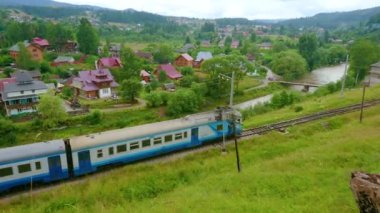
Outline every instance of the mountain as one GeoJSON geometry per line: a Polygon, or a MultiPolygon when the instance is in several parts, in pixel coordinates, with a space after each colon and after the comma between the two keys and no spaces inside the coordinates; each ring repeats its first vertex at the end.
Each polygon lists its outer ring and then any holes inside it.
{"type": "Polygon", "coordinates": [[[367,23],[370,18],[380,13],[380,6],[372,8],[347,12],[322,13],[321,13],[311,17],[301,18],[295,19],[291,19],[280,22],[279,25],[283,25],[292,26],[297,28],[314,27],[330,28],[343,27],[348,27],[361,24],[359,23],[367,23]]]}
{"type": "Polygon", "coordinates": [[[96,9],[100,9],[102,8],[94,6],[86,5],[77,5],[66,3],[58,2],[51,0],[0,0],[0,7],[18,7],[22,6],[37,7],[66,7],[79,8],[96,9]]]}
{"type": "Polygon", "coordinates": [[[0,6],[38,6],[57,7],[62,7],[73,6],[73,5],[65,3],[56,2],[51,0],[1,0],[0,2],[0,6]]]}

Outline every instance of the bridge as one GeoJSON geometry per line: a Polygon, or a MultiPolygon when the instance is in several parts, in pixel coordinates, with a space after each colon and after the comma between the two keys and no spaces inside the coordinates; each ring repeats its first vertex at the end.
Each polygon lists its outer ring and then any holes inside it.
{"type": "Polygon", "coordinates": [[[311,86],[312,87],[318,87],[322,86],[322,85],[310,83],[302,82],[292,82],[276,80],[268,81],[271,83],[278,83],[282,84],[298,86],[302,86],[304,87],[303,91],[308,92],[311,86]]]}

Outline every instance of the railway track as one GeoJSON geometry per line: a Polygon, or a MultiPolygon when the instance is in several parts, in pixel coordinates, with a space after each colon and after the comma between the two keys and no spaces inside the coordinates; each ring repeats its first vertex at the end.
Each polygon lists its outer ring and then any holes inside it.
{"type": "MultiPolygon", "coordinates": [[[[324,111],[312,114],[302,117],[294,119],[279,122],[258,127],[249,129],[243,131],[240,137],[242,137],[242,138],[254,135],[258,135],[266,133],[270,131],[277,130],[281,130],[286,128],[292,126],[309,122],[321,119],[335,116],[356,111],[360,110],[361,108],[361,104],[354,104],[356,105],[352,105],[340,108],[324,111]]],[[[373,107],[371,106],[379,105],[380,103],[380,99],[375,100],[369,101],[364,103],[364,108],[373,107]]]]}

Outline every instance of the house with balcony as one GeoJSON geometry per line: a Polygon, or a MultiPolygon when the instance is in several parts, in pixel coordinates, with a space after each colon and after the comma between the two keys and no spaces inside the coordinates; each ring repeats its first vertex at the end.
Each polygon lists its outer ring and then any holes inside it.
{"type": "Polygon", "coordinates": [[[75,94],[88,99],[105,98],[109,98],[115,96],[115,88],[119,86],[119,85],[114,79],[111,73],[108,69],[97,69],[99,70],[81,71],[79,72],[77,77],[74,78],[70,86],[74,88],[77,93],[75,94]]]}
{"type": "Polygon", "coordinates": [[[12,78],[4,79],[0,79],[0,100],[1,104],[5,110],[7,116],[13,116],[22,114],[29,113],[37,112],[37,105],[39,101],[39,96],[47,92],[48,91],[47,87],[43,82],[38,80],[34,80],[28,71],[17,71],[12,78]]]}

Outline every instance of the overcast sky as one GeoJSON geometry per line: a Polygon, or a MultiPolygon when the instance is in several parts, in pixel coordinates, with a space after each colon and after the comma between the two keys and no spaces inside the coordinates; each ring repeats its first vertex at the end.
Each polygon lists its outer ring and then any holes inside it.
{"type": "Polygon", "coordinates": [[[244,17],[250,19],[268,19],[293,18],[311,16],[321,12],[327,12],[346,11],[369,8],[371,7],[380,6],[380,0],[189,0],[185,1],[177,0],[55,0],[75,4],[84,4],[93,5],[121,10],[131,8],[136,10],[157,13],[162,15],[179,16],[203,18],[239,17],[244,17]]]}

